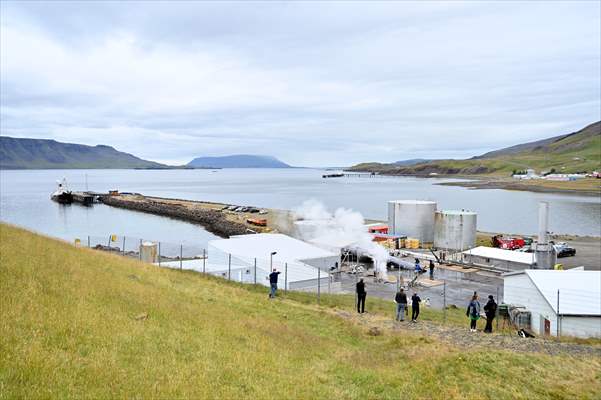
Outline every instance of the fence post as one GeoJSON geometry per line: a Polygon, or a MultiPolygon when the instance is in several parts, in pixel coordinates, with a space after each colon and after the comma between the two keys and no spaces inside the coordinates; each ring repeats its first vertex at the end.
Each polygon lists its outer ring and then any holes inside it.
{"type": "Polygon", "coordinates": [[[90,247],[90,237],[88,234],[87,239],[87,243],[89,249],[90,247]]]}
{"type": "Polygon", "coordinates": [[[284,292],[287,293],[287,274],[288,266],[286,261],[285,266],[285,283],[284,292]]]}
{"type": "Polygon", "coordinates": [[[446,280],[444,280],[443,283],[443,323],[446,324],[447,315],[446,298],[446,280]]]}
{"type": "Polygon", "coordinates": [[[161,265],[161,243],[159,240],[158,245],[158,264],[160,268],[161,265]]]}
{"type": "Polygon", "coordinates": [[[556,334],[557,338],[560,338],[560,306],[560,291],[558,288],[557,293],[557,313],[556,324],[557,326],[556,330],[556,334]]]}
{"type": "Polygon", "coordinates": [[[254,258],[254,283],[256,286],[257,282],[257,260],[258,259],[254,258]]]}
{"type": "Polygon", "coordinates": [[[111,247],[110,246],[111,239],[111,235],[110,234],[108,238],[107,246],[110,250],[111,247]]]}
{"type": "Polygon", "coordinates": [[[321,271],[319,267],[318,269],[318,287],[317,296],[318,306],[320,303],[320,271],[321,271]]]}
{"type": "MultiPolygon", "coordinates": [[[[499,329],[499,307],[497,304],[496,313],[495,311],[496,327],[497,332],[499,329]]],[[[497,298],[497,303],[500,304],[499,288],[497,285],[497,295],[496,300],[497,298]]]]}
{"type": "Polygon", "coordinates": [[[123,236],[122,247],[122,255],[125,256],[125,244],[126,238],[127,237],[123,236]]]}
{"type": "Polygon", "coordinates": [[[203,274],[206,273],[206,251],[203,247],[203,274]]]}
{"type": "Polygon", "coordinates": [[[183,244],[180,244],[180,270],[184,269],[183,268],[183,260],[182,262],[183,254],[183,244]]]}
{"type": "Polygon", "coordinates": [[[230,280],[231,276],[231,254],[232,253],[228,254],[228,280],[230,280]]]}
{"type": "Polygon", "coordinates": [[[142,241],[144,240],[140,239],[139,242],[139,250],[138,248],[139,256],[139,260],[143,259],[142,258],[142,241]]]}

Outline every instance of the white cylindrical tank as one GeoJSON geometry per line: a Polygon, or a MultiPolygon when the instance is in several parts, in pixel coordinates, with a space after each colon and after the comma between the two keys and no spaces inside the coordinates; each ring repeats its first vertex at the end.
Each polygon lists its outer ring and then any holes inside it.
{"type": "Polygon", "coordinates": [[[420,243],[432,243],[434,239],[434,216],[437,206],[436,202],[431,201],[409,200],[397,200],[388,202],[388,217],[389,233],[419,239],[420,243]]]}
{"type": "Polygon", "coordinates": [[[475,247],[476,242],[477,222],[477,216],[476,212],[464,211],[445,210],[435,212],[435,222],[434,247],[441,249],[463,251],[475,247]]]}

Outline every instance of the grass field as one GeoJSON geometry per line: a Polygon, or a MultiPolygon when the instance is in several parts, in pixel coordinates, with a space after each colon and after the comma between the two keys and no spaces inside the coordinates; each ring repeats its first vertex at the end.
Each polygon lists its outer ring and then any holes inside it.
{"type": "MultiPolygon", "coordinates": [[[[369,336],[364,329],[327,312],[330,306],[347,307],[348,297],[340,301],[325,296],[321,307],[312,304],[307,294],[290,294],[286,300],[268,301],[265,290],[248,289],[194,273],[168,270],[88,249],[78,249],[68,244],[0,224],[0,289],[3,296],[0,323],[0,398],[142,398],[363,399],[399,398],[450,399],[523,399],[598,398],[601,391],[601,361],[597,359],[456,348],[431,338],[386,332],[381,336],[369,336]]],[[[371,304],[375,311],[390,312],[384,302],[371,304]]],[[[436,320],[441,314],[430,310],[427,318],[436,320]]]]}

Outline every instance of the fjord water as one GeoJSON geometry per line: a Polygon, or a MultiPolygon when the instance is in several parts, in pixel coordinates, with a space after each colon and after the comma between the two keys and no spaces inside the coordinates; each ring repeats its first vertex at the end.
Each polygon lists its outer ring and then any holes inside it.
{"type": "Polygon", "coordinates": [[[65,177],[72,190],[86,190],[86,180],[89,190],[104,191],[115,189],[126,192],[137,192],[147,195],[285,209],[293,209],[308,199],[317,199],[332,209],[342,207],[354,209],[371,219],[387,219],[387,200],[404,199],[436,200],[439,209],[464,209],[478,212],[478,227],[479,231],[533,234],[537,233],[538,203],[544,200],[550,202],[550,230],[556,233],[601,236],[601,205],[599,197],[572,195],[524,192],[495,189],[471,190],[460,187],[434,185],[451,179],[429,179],[404,177],[348,178],[323,179],[321,175],[327,171],[313,169],[224,169],[220,170],[37,170],[1,171],[0,220],[63,239],[84,238],[88,235],[105,236],[113,233],[155,240],[202,245],[215,237],[198,226],[167,218],[114,208],[98,204],[88,208],[77,205],[63,206],[50,201],[50,195],[56,185],[56,181],[65,177]]]}

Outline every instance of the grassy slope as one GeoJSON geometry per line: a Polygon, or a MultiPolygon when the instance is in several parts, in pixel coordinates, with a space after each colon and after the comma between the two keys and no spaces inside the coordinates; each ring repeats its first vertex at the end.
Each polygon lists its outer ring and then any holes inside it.
{"type": "Polygon", "coordinates": [[[523,398],[598,398],[600,362],[596,360],[518,354],[502,351],[459,350],[428,338],[394,334],[372,337],[351,323],[332,316],[327,310],[292,300],[267,301],[264,289],[260,293],[193,273],[167,270],[87,249],[77,249],[67,244],[0,224],[0,289],[3,294],[0,333],[0,398],[76,397],[81,398],[150,397],[293,398],[486,398],[504,399],[523,398]],[[149,313],[147,320],[135,320],[140,313],[149,313]]]}
{"type": "Polygon", "coordinates": [[[398,174],[427,174],[434,172],[441,174],[489,174],[503,176],[509,176],[513,170],[523,170],[531,167],[539,171],[554,168],[559,172],[564,172],[568,173],[586,171],[590,172],[601,169],[601,133],[600,135],[598,123],[584,129],[578,133],[567,137],[546,146],[542,149],[524,151],[516,154],[494,156],[490,158],[459,160],[438,160],[407,167],[401,167],[390,164],[368,163],[356,165],[352,169],[398,174]]]}

